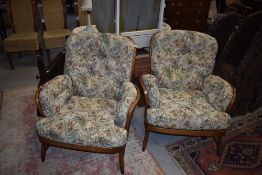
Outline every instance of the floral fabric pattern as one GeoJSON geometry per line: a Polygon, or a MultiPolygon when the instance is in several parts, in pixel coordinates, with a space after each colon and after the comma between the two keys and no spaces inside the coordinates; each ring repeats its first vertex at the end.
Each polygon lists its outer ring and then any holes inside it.
{"type": "Polygon", "coordinates": [[[187,88],[190,89],[201,89],[203,81],[206,77],[212,73],[215,61],[216,54],[217,50],[217,44],[216,40],[212,37],[208,35],[201,33],[192,31],[180,30],[172,30],[170,31],[160,32],[156,34],[152,37],[151,44],[152,73],[157,77],[159,88],[169,88],[174,90],[187,88]]]}
{"type": "Polygon", "coordinates": [[[70,78],[71,77],[69,77],[65,75],[60,75],[49,81],[42,86],[42,90],[40,91],[39,98],[41,105],[42,110],[46,118],[47,117],[53,117],[54,114],[59,111],[62,106],[70,99],[73,94],[72,82],[70,78]]]}
{"type": "Polygon", "coordinates": [[[116,97],[119,92],[119,88],[123,82],[130,80],[133,61],[133,59],[135,56],[135,52],[134,43],[127,38],[118,35],[105,33],[91,33],[83,31],[69,37],[66,44],[66,53],[65,70],[65,74],[72,78],[74,93],[76,95],[94,97],[104,97],[112,99],[116,97]]]}
{"type": "Polygon", "coordinates": [[[213,107],[215,109],[218,111],[226,111],[227,108],[233,97],[233,90],[230,84],[224,80],[217,76],[211,75],[205,79],[202,91],[203,91],[208,101],[213,107]]]}
{"type": "Polygon", "coordinates": [[[127,139],[127,131],[124,127],[126,123],[127,115],[138,94],[135,87],[130,81],[132,70],[133,59],[135,55],[134,43],[130,40],[124,37],[118,35],[98,33],[89,33],[84,31],[70,36],[66,44],[65,75],[59,76],[43,85],[40,95],[40,103],[44,113],[49,118],[44,118],[38,119],[36,126],[38,134],[43,137],[48,139],[66,143],[98,147],[114,147],[125,146],[127,139]]]}
{"type": "Polygon", "coordinates": [[[213,130],[226,129],[229,125],[230,117],[227,113],[218,111],[212,107],[212,105],[207,102],[204,93],[198,90],[181,90],[175,91],[171,89],[167,89],[161,88],[160,91],[160,108],[149,108],[147,111],[147,120],[150,124],[161,127],[168,128],[176,129],[197,130],[213,130]]]}
{"type": "Polygon", "coordinates": [[[146,118],[148,122],[153,125],[165,128],[192,130],[216,130],[225,129],[229,127],[230,116],[224,112],[233,97],[233,89],[229,84],[220,78],[211,75],[214,66],[217,49],[217,43],[215,39],[205,34],[193,31],[179,30],[173,30],[156,33],[152,38],[151,47],[152,75],[147,75],[143,77],[143,82],[148,90],[149,102],[150,108],[147,109],[147,114],[146,118]]]}
{"type": "Polygon", "coordinates": [[[122,92],[120,93],[117,108],[117,112],[115,122],[116,125],[123,128],[125,127],[127,117],[128,113],[128,111],[131,106],[134,102],[137,96],[137,91],[134,85],[130,82],[124,82],[122,88],[122,92]]]}
{"type": "Polygon", "coordinates": [[[103,147],[115,147],[122,146],[126,144],[127,136],[127,131],[123,128],[118,127],[114,123],[116,112],[117,102],[113,100],[97,98],[93,98],[74,96],[68,101],[69,102],[60,109],[52,118],[39,118],[37,121],[36,127],[39,135],[45,138],[61,142],[82,145],[86,146],[103,147]]]}
{"type": "Polygon", "coordinates": [[[160,94],[157,82],[157,80],[154,76],[149,74],[146,74],[142,76],[143,80],[143,82],[147,90],[148,94],[148,101],[150,102],[148,102],[150,107],[159,107],[160,99],[160,94]]]}

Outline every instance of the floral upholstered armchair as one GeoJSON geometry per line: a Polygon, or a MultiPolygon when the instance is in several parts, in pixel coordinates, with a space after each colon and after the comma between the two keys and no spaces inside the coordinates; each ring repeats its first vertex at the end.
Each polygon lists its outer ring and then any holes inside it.
{"type": "Polygon", "coordinates": [[[156,33],[152,38],[150,48],[151,64],[152,74],[143,75],[140,80],[142,85],[146,103],[145,110],[145,136],[142,150],[145,149],[148,139],[150,131],[159,133],[198,136],[205,136],[214,137],[219,149],[221,142],[221,138],[225,133],[229,125],[230,117],[226,112],[230,111],[235,99],[235,89],[228,83],[219,77],[212,75],[217,49],[217,42],[213,37],[199,32],[178,30],[156,33]]]}
{"type": "Polygon", "coordinates": [[[40,87],[37,92],[36,97],[37,106],[41,114],[36,123],[36,128],[42,145],[41,150],[41,158],[44,162],[46,151],[49,146],[53,146],[85,151],[101,153],[119,153],[120,167],[122,173],[124,173],[124,155],[132,114],[138,102],[140,95],[136,88],[130,81],[133,69],[133,59],[135,55],[135,50],[133,42],[127,38],[112,34],[90,33],[83,31],[68,38],[65,49],[66,53],[64,75],[57,76],[40,87]]]}

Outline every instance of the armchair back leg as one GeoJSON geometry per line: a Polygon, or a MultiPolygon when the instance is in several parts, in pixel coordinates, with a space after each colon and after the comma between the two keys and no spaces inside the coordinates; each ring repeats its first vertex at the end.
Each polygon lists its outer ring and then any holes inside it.
{"type": "Polygon", "coordinates": [[[124,174],[124,161],[125,147],[120,151],[119,156],[119,162],[121,174],[124,174]]]}
{"type": "Polygon", "coordinates": [[[149,135],[149,131],[146,125],[145,127],[145,134],[144,138],[143,143],[142,151],[144,151],[146,147],[148,141],[149,135]]]}
{"type": "Polygon", "coordinates": [[[44,162],[45,160],[46,152],[48,148],[48,145],[42,142],[41,147],[41,161],[44,162]]]}
{"type": "Polygon", "coordinates": [[[223,152],[223,148],[222,139],[223,135],[219,135],[221,136],[215,136],[215,140],[217,148],[217,156],[220,157],[223,152]]]}

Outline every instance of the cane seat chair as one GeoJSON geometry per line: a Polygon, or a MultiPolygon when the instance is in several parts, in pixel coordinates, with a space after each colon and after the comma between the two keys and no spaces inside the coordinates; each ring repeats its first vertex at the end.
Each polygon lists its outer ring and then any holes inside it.
{"type": "Polygon", "coordinates": [[[228,83],[219,77],[211,75],[214,66],[217,49],[217,43],[215,39],[209,35],[192,31],[172,30],[155,34],[152,38],[150,47],[151,67],[151,74],[146,74],[142,76],[140,80],[143,90],[145,98],[145,134],[142,151],[146,146],[150,132],[156,132],[166,134],[213,137],[218,145],[217,154],[221,152],[222,137],[229,126],[230,117],[226,112],[230,112],[235,99],[235,89],[228,83]]]}
{"type": "Polygon", "coordinates": [[[36,15],[36,2],[33,0],[25,0],[21,1],[15,0],[7,0],[6,3],[8,12],[9,12],[11,23],[12,28],[14,32],[11,35],[4,39],[4,49],[10,65],[11,69],[14,69],[14,65],[12,60],[10,56],[10,53],[15,52],[19,52],[19,54],[23,51],[35,51],[36,55],[37,55],[39,48],[38,36],[36,30],[35,13],[36,15]]]}
{"type": "Polygon", "coordinates": [[[132,114],[139,100],[140,94],[136,87],[130,82],[133,69],[133,61],[135,54],[134,43],[127,38],[118,35],[97,33],[90,33],[83,31],[68,38],[65,49],[66,53],[64,75],[60,75],[49,81],[39,88],[36,95],[36,102],[41,115],[36,123],[36,127],[42,147],[41,154],[42,161],[44,161],[47,148],[51,146],[61,147],[83,151],[112,154],[113,153],[119,153],[120,168],[122,173],[124,173],[124,156],[132,114]]]}
{"type": "Polygon", "coordinates": [[[64,48],[65,44],[65,38],[69,36],[71,33],[71,31],[67,29],[66,14],[65,0],[42,0],[42,2],[44,22],[45,29],[43,39],[44,37],[44,43],[47,55],[48,61],[50,64],[51,57],[50,53],[50,49],[57,48],[64,48]]]}

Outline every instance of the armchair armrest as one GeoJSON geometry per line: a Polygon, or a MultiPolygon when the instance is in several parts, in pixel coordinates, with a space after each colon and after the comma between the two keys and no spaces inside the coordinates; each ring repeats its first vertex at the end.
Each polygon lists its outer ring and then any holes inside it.
{"type": "Polygon", "coordinates": [[[69,100],[73,94],[72,82],[70,77],[66,75],[59,75],[46,83],[42,86],[40,86],[36,94],[36,100],[38,109],[42,117],[51,117],[69,100]]]}
{"type": "Polygon", "coordinates": [[[160,101],[160,94],[158,86],[156,77],[150,74],[146,74],[141,77],[141,82],[145,96],[146,101],[146,105],[149,105],[149,107],[159,107],[160,101]]]}
{"type": "Polygon", "coordinates": [[[115,120],[115,124],[120,127],[124,128],[124,127],[128,130],[129,130],[131,119],[133,112],[139,100],[140,96],[139,90],[137,89],[135,85],[130,82],[124,82],[121,88],[121,91],[119,95],[120,98],[118,99],[117,108],[117,114],[115,120]]]}
{"type": "Polygon", "coordinates": [[[202,90],[206,97],[208,101],[215,109],[219,111],[223,111],[230,112],[231,109],[235,100],[235,96],[236,96],[235,90],[228,82],[217,76],[211,75],[204,80],[204,82],[202,90]]]}

